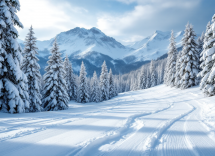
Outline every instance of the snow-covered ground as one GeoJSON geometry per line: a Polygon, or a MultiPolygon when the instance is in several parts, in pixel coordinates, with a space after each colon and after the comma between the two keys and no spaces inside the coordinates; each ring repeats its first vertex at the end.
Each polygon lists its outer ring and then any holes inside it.
{"type": "Polygon", "coordinates": [[[204,97],[197,87],[185,90],[171,88],[161,85],[150,89],[123,93],[109,101],[98,103],[78,104],[71,101],[69,110],[64,111],[35,113],[17,114],[13,115],[9,114],[0,113],[0,156],[44,156],[53,155],[62,156],[95,156],[99,155],[122,156],[132,156],[141,155],[146,156],[150,155],[167,156],[191,156],[189,155],[198,156],[215,156],[215,138],[214,134],[215,130],[215,97],[204,97]]]}

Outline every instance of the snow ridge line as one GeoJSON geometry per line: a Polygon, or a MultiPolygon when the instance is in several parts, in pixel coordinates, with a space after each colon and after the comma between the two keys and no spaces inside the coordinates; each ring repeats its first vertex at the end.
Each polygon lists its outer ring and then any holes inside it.
{"type": "Polygon", "coordinates": [[[150,153],[154,148],[159,140],[162,136],[164,132],[176,122],[186,116],[192,112],[196,109],[195,107],[189,104],[187,104],[193,108],[189,111],[183,114],[179,115],[179,116],[167,121],[167,122],[164,123],[159,126],[158,131],[154,132],[151,136],[147,138],[145,144],[143,148],[144,152],[143,155],[146,156],[150,156],[150,153]]]}
{"type": "Polygon", "coordinates": [[[104,145],[117,139],[118,140],[127,133],[129,129],[132,124],[135,120],[136,119],[140,117],[149,115],[161,112],[173,107],[174,103],[171,103],[168,107],[160,109],[156,111],[149,112],[145,112],[138,114],[133,115],[128,118],[124,126],[114,131],[110,131],[106,133],[106,134],[96,138],[91,139],[82,143],[78,145],[78,149],[76,149],[67,154],[66,156],[80,156],[89,155],[89,153],[91,150],[94,151],[98,150],[100,146],[104,145]]]}

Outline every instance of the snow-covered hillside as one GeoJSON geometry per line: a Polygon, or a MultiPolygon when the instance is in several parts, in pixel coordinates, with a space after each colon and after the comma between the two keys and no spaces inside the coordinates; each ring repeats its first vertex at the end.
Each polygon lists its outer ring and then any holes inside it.
{"type": "Polygon", "coordinates": [[[98,103],[78,104],[74,102],[70,102],[70,109],[62,111],[34,113],[16,114],[15,115],[0,113],[0,156],[15,156],[19,155],[26,156],[45,156],[49,155],[56,156],[95,156],[99,155],[122,156],[135,156],[140,155],[147,156],[151,155],[164,156],[204,156],[214,156],[215,150],[215,105],[214,103],[215,97],[204,97],[198,87],[191,88],[186,90],[171,88],[161,85],[156,87],[144,90],[124,93],[108,101],[98,103]]]}
{"type": "MultiPolygon", "coordinates": [[[[164,32],[156,30],[151,36],[147,37],[140,41],[134,43],[129,46],[130,47],[136,49],[130,53],[126,56],[124,60],[129,63],[131,62],[135,62],[143,60],[147,60],[156,59],[161,56],[167,53],[169,44],[169,40],[171,35],[171,32],[164,32]]],[[[184,32],[182,31],[180,31],[175,34],[177,46],[178,48],[181,47],[181,40],[183,36],[184,32]]]]}

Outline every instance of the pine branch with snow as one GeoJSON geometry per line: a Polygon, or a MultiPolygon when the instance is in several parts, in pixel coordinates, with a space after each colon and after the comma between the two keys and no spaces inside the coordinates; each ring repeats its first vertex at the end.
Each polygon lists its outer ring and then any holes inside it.
{"type": "Polygon", "coordinates": [[[21,48],[17,42],[18,32],[15,25],[23,29],[23,26],[16,14],[20,9],[19,0],[1,0],[0,15],[1,19],[0,26],[0,111],[8,113],[23,113],[29,111],[29,97],[28,92],[27,79],[25,75],[21,69],[21,66],[23,58],[21,53],[21,48]]]}
{"type": "Polygon", "coordinates": [[[215,94],[215,13],[212,18],[212,22],[210,26],[211,27],[207,26],[207,30],[205,34],[205,40],[203,48],[204,48],[203,52],[201,54],[201,62],[202,60],[201,66],[202,70],[199,75],[203,78],[202,79],[200,85],[201,88],[206,96],[214,96],[215,94]]]}

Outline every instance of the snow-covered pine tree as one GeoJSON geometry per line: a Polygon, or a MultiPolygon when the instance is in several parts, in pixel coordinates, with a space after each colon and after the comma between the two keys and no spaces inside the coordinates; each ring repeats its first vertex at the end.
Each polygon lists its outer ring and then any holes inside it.
{"type": "Polygon", "coordinates": [[[150,72],[151,71],[147,70],[147,74],[146,83],[146,89],[150,88],[151,86],[151,77],[150,72]]]}
{"type": "Polygon", "coordinates": [[[78,99],[78,95],[77,97],[78,92],[79,78],[78,76],[74,74],[73,76],[74,80],[74,99],[77,103],[78,99]]]}
{"type": "Polygon", "coordinates": [[[201,54],[202,57],[201,57],[200,61],[202,61],[201,66],[202,70],[199,74],[202,78],[201,80],[200,87],[205,95],[208,96],[214,96],[215,94],[215,87],[214,89],[215,81],[215,60],[215,13],[212,18],[212,22],[211,26],[210,24],[207,25],[206,30],[204,44],[203,48],[204,48],[203,52],[201,54]]]}
{"type": "Polygon", "coordinates": [[[108,72],[105,60],[104,63],[103,62],[100,78],[100,83],[101,97],[101,101],[104,101],[109,99],[109,85],[108,72]]]}
{"type": "Polygon", "coordinates": [[[87,93],[89,96],[89,102],[91,102],[91,97],[90,99],[91,91],[91,79],[89,78],[87,78],[87,93]]]}
{"type": "Polygon", "coordinates": [[[18,35],[18,31],[16,30],[15,25],[23,29],[23,26],[15,12],[20,11],[20,5],[19,0],[1,0],[0,5],[0,16],[1,20],[0,29],[0,111],[7,113],[23,113],[29,111],[28,92],[27,79],[25,75],[21,69],[22,60],[23,58],[21,52],[21,48],[17,42],[18,35]]]}
{"type": "Polygon", "coordinates": [[[126,83],[125,92],[131,91],[130,90],[130,83],[128,79],[126,83]]]}
{"type": "Polygon", "coordinates": [[[41,87],[41,80],[40,67],[38,63],[36,63],[40,60],[35,56],[39,53],[37,52],[38,48],[36,46],[36,37],[34,37],[34,34],[33,27],[31,26],[25,40],[25,48],[23,53],[24,57],[23,62],[21,68],[27,77],[28,81],[28,86],[29,100],[30,106],[29,111],[32,112],[39,112],[43,110],[42,106],[40,89],[41,87]]]}
{"type": "Polygon", "coordinates": [[[181,80],[180,73],[181,59],[181,52],[178,52],[177,56],[176,67],[175,82],[174,83],[176,87],[176,88],[180,88],[180,84],[181,80]]]}
{"type": "Polygon", "coordinates": [[[72,100],[76,100],[76,96],[75,93],[76,95],[75,91],[77,86],[76,87],[75,75],[72,68],[72,64],[71,61],[69,65],[69,69],[70,73],[69,71],[70,81],[70,99],[72,100]]]}
{"type": "Polygon", "coordinates": [[[197,46],[199,53],[199,57],[202,51],[203,51],[204,39],[204,33],[202,33],[201,37],[199,37],[197,41],[198,47],[197,46]]]}
{"type": "Polygon", "coordinates": [[[91,100],[92,102],[96,102],[96,103],[100,102],[100,91],[97,75],[95,70],[93,75],[92,82],[92,88],[91,86],[92,90],[91,95],[91,100]]]}
{"type": "Polygon", "coordinates": [[[150,72],[151,76],[150,83],[151,86],[149,87],[153,87],[157,85],[157,77],[155,71],[153,60],[152,59],[150,66],[150,72]]]}
{"type": "Polygon", "coordinates": [[[114,76],[114,95],[117,96],[118,94],[118,82],[116,78],[116,76],[114,76]]]}
{"type": "Polygon", "coordinates": [[[139,78],[139,83],[138,88],[141,89],[145,89],[146,85],[146,76],[144,66],[143,68],[142,66],[141,71],[139,78]]]}
{"type": "Polygon", "coordinates": [[[113,98],[115,95],[114,90],[115,86],[114,88],[114,83],[112,71],[110,68],[109,75],[109,99],[113,98]]]}
{"type": "Polygon", "coordinates": [[[82,103],[88,103],[90,100],[88,88],[87,79],[86,75],[87,75],[85,67],[83,62],[82,62],[80,71],[79,82],[78,91],[77,98],[77,102],[82,103]]]}
{"type": "Polygon", "coordinates": [[[181,67],[180,71],[181,81],[181,89],[185,89],[190,87],[193,86],[198,85],[199,81],[199,78],[197,77],[199,70],[199,55],[196,42],[195,43],[195,38],[196,36],[192,26],[188,23],[186,26],[184,37],[183,36],[182,42],[183,46],[181,60],[181,67]]]}
{"type": "Polygon", "coordinates": [[[131,80],[131,87],[130,85],[131,91],[135,91],[136,89],[135,79],[132,77],[131,80]]]}
{"type": "Polygon", "coordinates": [[[69,97],[71,98],[70,91],[71,91],[70,80],[71,76],[70,75],[70,68],[69,70],[70,62],[68,57],[67,54],[64,60],[64,65],[65,77],[64,78],[66,82],[67,88],[67,92],[69,97]]]}
{"type": "Polygon", "coordinates": [[[177,50],[175,40],[174,33],[172,30],[171,35],[169,48],[167,62],[168,62],[167,65],[168,63],[166,70],[166,78],[165,82],[166,80],[165,84],[172,87],[175,86],[175,80],[176,66],[177,50]]]}
{"type": "Polygon", "coordinates": [[[59,49],[56,38],[53,44],[53,45],[53,46],[51,50],[52,55],[50,56],[49,57],[48,65],[45,69],[46,72],[44,76],[44,80],[45,84],[43,94],[43,99],[42,101],[44,110],[47,111],[52,111],[63,110],[68,109],[68,105],[69,97],[67,93],[67,87],[65,79],[64,80],[65,75],[65,71],[63,65],[63,61],[61,57],[61,52],[60,54],[59,49]]]}
{"type": "Polygon", "coordinates": [[[66,73],[65,75],[65,79],[67,84],[67,92],[70,98],[70,100],[75,100],[75,94],[74,96],[75,92],[75,79],[72,67],[72,64],[69,60],[68,56],[66,55],[64,62],[64,69],[66,73]]]}

